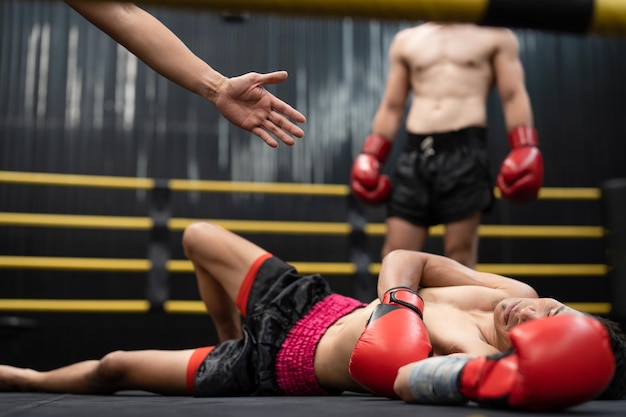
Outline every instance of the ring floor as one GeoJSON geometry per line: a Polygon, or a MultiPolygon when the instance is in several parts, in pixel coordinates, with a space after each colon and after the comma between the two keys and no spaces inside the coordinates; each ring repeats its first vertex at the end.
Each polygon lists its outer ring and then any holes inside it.
{"type": "Polygon", "coordinates": [[[198,417],[245,416],[255,417],[312,416],[340,416],[379,417],[385,415],[397,417],[413,417],[417,416],[440,417],[461,417],[546,416],[574,417],[593,416],[626,416],[626,400],[618,401],[592,401],[555,413],[526,412],[478,407],[473,403],[463,406],[438,406],[416,405],[365,395],[349,393],[330,397],[245,397],[211,398],[171,397],[155,395],[139,391],[126,391],[110,396],[105,396],[35,393],[0,393],[0,417],[61,417],[124,417],[147,416],[167,417],[172,416],[198,417]]]}

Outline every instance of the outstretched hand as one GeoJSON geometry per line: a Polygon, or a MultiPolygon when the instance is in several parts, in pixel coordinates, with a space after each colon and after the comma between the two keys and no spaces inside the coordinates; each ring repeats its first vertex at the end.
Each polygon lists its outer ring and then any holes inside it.
{"type": "Polygon", "coordinates": [[[217,87],[215,105],[221,114],[233,124],[258,136],[268,145],[274,148],[278,147],[278,142],[274,139],[273,135],[288,146],[296,144],[293,136],[300,138],[304,137],[304,131],[293,122],[303,123],[307,120],[304,115],[263,88],[264,84],[277,84],[285,80],[289,76],[285,70],[264,74],[252,72],[237,77],[227,78],[217,87]]]}

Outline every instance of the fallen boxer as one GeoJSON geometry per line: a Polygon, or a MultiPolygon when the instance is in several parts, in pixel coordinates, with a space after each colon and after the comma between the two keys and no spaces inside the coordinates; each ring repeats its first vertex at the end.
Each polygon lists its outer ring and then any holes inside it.
{"type": "Polygon", "coordinates": [[[98,360],[84,361],[46,372],[0,365],[0,391],[36,391],[93,394],[111,394],[121,390],[142,390],[168,395],[221,396],[272,395],[330,395],[346,391],[363,392],[411,402],[460,404],[469,401],[522,409],[561,409],[597,398],[616,399],[624,398],[624,336],[614,322],[571,309],[554,299],[540,298],[529,285],[500,275],[478,272],[442,256],[403,250],[393,251],[383,261],[378,282],[379,298],[367,304],[333,292],[325,279],[318,274],[303,276],[286,263],[250,241],[211,223],[194,223],[186,229],[182,239],[185,252],[194,265],[200,294],[216,325],[221,342],[215,346],[175,351],[146,350],[113,352],[98,360]]]}

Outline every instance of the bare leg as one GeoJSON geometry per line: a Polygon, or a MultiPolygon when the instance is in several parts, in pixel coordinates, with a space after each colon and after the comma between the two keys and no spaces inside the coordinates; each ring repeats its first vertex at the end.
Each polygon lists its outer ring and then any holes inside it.
{"type": "Polygon", "coordinates": [[[188,362],[193,350],[169,351],[146,350],[133,352],[119,351],[113,352],[98,360],[84,361],[50,371],[37,371],[0,365],[0,391],[49,392],[84,394],[112,394],[121,390],[142,390],[167,395],[188,395],[186,384],[186,372],[188,362]]]}
{"type": "Polygon", "coordinates": [[[206,223],[194,223],[185,230],[183,237],[183,244],[186,255],[193,263],[196,275],[200,295],[215,324],[220,341],[242,337],[241,330],[240,314],[235,303],[243,279],[255,260],[267,252],[249,241],[217,225],[206,223]]]}
{"type": "Polygon", "coordinates": [[[476,267],[478,255],[478,246],[479,242],[478,235],[478,229],[481,219],[481,214],[478,212],[465,219],[455,222],[450,223],[446,225],[444,240],[444,246],[445,256],[453,259],[473,269],[476,267]]]}
{"type": "Polygon", "coordinates": [[[396,249],[417,250],[422,250],[423,247],[428,236],[428,229],[424,227],[415,225],[397,217],[391,217],[386,219],[386,236],[382,251],[382,257],[386,256],[389,252],[396,249]]]}

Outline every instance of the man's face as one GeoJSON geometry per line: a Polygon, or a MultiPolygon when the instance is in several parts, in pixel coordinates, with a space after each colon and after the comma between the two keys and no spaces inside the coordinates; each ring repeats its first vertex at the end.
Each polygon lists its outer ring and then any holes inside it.
{"type": "Polygon", "coordinates": [[[494,310],[494,324],[496,332],[496,338],[497,348],[502,351],[509,349],[511,344],[508,333],[511,329],[521,323],[536,319],[566,314],[575,315],[585,315],[582,312],[575,310],[552,298],[508,298],[499,302],[494,310]]]}

